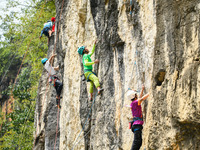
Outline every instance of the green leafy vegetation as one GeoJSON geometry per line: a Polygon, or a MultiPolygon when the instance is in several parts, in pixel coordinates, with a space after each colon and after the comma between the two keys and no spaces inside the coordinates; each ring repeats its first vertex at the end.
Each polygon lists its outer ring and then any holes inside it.
{"type": "Polygon", "coordinates": [[[34,115],[35,97],[31,97],[31,86],[30,69],[25,67],[19,77],[19,80],[16,86],[14,87],[13,94],[15,101],[15,107],[14,111],[6,115],[6,119],[0,121],[4,121],[3,122],[1,129],[1,133],[2,137],[0,138],[1,146],[0,144],[0,149],[19,149],[17,148],[26,149],[30,149],[32,145],[33,140],[34,122],[34,115]]]}
{"type": "MultiPolygon", "coordinates": [[[[0,48],[0,76],[2,80],[2,85],[6,78],[9,83],[13,83],[21,63],[23,61],[22,69],[18,78],[15,86],[13,90],[14,104],[14,111],[7,114],[1,111],[1,116],[0,123],[1,127],[0,136],[0,149],[5,150],[28,149],[32,149],[33,144],[34,120],[34,112],[38,85],[39,81],[43,68],[41,62],[41,58],[46,57],[47,49],[48,51],[47,38],[43,37],[40,41],[39,37],[44,23],[56,14],[55,5],[55,0],[49,1],[44,5],[44,0],[39,1],[33,0],[27,0],[27,3],[21,4],[17,1],[9,0],[6,10],[10,10],[15,7],[19,5],[23,5],[24,6],[21,12],[12,12],[8,15],[6,17],[0,16],[3,22],[0,26],[0,28],[4,30],[3,37],[1,37],[0,48]],[[23,60],[24,55],[25,59],[23,60]]],[[[13,86],[12,84],[2,92],[2,95],[9,95],[13,86]]]]}

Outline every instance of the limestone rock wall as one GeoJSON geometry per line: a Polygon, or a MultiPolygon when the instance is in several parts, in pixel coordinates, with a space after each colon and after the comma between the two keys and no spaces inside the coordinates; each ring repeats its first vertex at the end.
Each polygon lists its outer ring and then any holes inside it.
{"type": "MultiPolygon", "coordinates": [[[[69,150],[97,150],[101,149],[106,150],[127,150],[131,148],[133,138],[133,134],[128,128],[128,122],[131,117],[131,110],[124,106],[131,103],[126,96],[126,92],[129,87],[134,89],[141,90],[142,83],[146,86],[145,93],[150,92],[150,97],[142,104],[144,121],[143,138],[143,144],[141,149],[192,149],[196,150],[200,149],[200,102],[198,89],[200,88],[200,78],[198,74],[199,66],[199,62],[193,60],[200,56],[199,42],[200,44],[199,32],[200,4],[199,0],[132,0],[133,4],[132,16],[130,13],[130,0],[65,0],[61,20],[59,36],[56,51],[58,55],[53,65],[59,64],[61,69],[59,73],[64,84],[61,103],[62,107],[60,111],[59,126],[56,149],[69,150]],[[94,70],[98,75],[101,84],[104,89],[103,94],[96,97],[94,105],[88,99],[89,83],[80,80],[80,76],[83,72],[82,59],[77,52],[77,48],[85,44],[90,51],[97,38],[96,50],[92,60],[99,59],[100,63],[94,66],[94,70]]],[[[47,78],[44,71],[38,91],[38,102],[36,108],[36,115],[37,137],[35,149],[54,149],[56,129],[57,109],[55,105],[55,91],[52,86],[47,89],[48,96],[45,97],[45,91],[46,87],[43,83],[47,83],[47,78]],[[42,117],[39,124],[39,119],[40,113],[42,117]]],[[[62,0],[56,0],[57,16],[57,23],[58,21],[62,0]]],[[[55,35],[51,40],[48,55],[52,52],[52,47],[55,40],[55,35]]]]}
{"type": "Polygon", "coordinates": [[[148,128],[144,129],[148,132],[145,142],[150,149],[158,149],[161,147],[160,143],[162,143],[162,149],[200,149],[200,123],[199,119],[200,115],[199,81],[199,62],[193,60],[199,56],[200,49],[199,48],[200,41],[199,32],[199,23],[200,1],[190,1],[184,0],[182,1],[158,1],[156,5],[156,21],[157,28],[154,55],[153,72],[152,87],[153,101],[152,106],[148,106],[150,110],[149,115],[147,122],[152,121],[148,128]],[[158,76],[163,76],[158,72],[165,72],[164,82],[160,84],[158,80],[158,76]],[[151,143],[147,140],[151,139],[151,143]]]}

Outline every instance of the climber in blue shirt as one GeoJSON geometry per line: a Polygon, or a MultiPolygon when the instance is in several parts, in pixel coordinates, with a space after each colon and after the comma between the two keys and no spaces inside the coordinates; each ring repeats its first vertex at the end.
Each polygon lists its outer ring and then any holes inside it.
{"type": "Polygon", "coordinates": [[[47,21],[47,23],[45,23],[42,31],[41,30],[41,34],[39,38],[41,39],[41,38],[43,34],[48,37],[51,37],[52,32],[51,29],[53,25],[54,24],[50,21],[47,21]]]}

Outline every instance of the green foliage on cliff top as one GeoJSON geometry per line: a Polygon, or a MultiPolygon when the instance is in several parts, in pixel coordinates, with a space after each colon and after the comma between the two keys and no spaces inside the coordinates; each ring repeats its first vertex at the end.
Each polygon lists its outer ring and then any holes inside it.
{"type": "MultiPolygon", "coordinates": [[[[5,116],[5,114],[1,113],[1,118],[0,122],[1,126],[0,137],[0,149],[4,150],[21,149],[30,149],[33,145],[34,118],[35,101],[36,99],[38,83],[43,69],[41,62],[41,58],[46,57],[47,49],[48,51],[47,39],[44,35],[41,41],[39,38],[43,25],[46,21],[51,19],[56,13],[54,0],[48,2],[44,5],[44,0],[37,1],[35,0],[27,0],[27,4],[21,4],[17,1],[10,0],[5,11],[10,10],[15,7],[19,5],[24,5],[20,12],[12,12],[4,18],[0,15],[3,23],[0,26],[0,28],[4,30],[3,39],[1,36],[0,49],[0,77],[2,78],[9,66],[8,74],[7,72],[6,77],[11,77],[9,78],[14,79],[16,74],[23,59],[24,55],[26,55],[23,65],[22,70],[18,79],[15,87],[13,93],[15,101],[15,110],[11,113],[5,116]],[[13,62],[11,63],[12,58],[13,62]]],[[[7,90],[7,94],[9,95],[11,87],[7,90]]]]}

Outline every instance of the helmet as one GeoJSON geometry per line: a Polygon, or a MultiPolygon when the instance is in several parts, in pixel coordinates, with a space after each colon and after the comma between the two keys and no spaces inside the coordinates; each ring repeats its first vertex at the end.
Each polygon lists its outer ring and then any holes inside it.
{"type": "Polygon", "coordinates": [[[129,98],[130,100],[134,98],[135,98],[135,94],[137,94],[137,92],[132,90],[129,90],[127,93],[128,100],[129,98]]]}
{"type": "Polygon", "coordinates": [[[52,17],[51,20],[53,22],[55,22],[55,17],[52,17]]]}
{"type": "Polygon", "coordinates": [[[81,55],[83,54],[83,50],[85,49],[85,46],[82,46],[78,48],[77,52],[81,55]]]}
{"type": "Polygon", "coordinates": [[[49,59],[45,58],[44,58],[41,60],[42,64],[43,64],[49,59]]]}
{"type": "Polygon", "coordinates": [[[47,23],[52,21],[50,20],[48,20],[47,23]]]}

